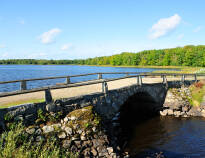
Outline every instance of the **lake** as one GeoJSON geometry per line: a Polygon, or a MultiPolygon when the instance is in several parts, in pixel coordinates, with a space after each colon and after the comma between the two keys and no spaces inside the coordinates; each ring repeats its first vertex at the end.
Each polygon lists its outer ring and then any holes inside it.
{"type": "Polygon", "coordinates": [[[163,152],[166,158],[205,158],[205,119],[197,117],[187,118],[164,117],[157,116],[135,126],[135,129],[126,150],[131,153],[133,158],[143,158],[148,157],[151,155],[155,155],[155,153],[163,152]]]}
{"type": "MultiPolygon", "coordinates": [[[[47,77],[73,75],[90,73],[103,72],[151,72],[155,70],[162,70],[160,69],[146,68],[142,68],[120,67],[107,67],[89,66],[67,65],[0,65],[0,81],[20,80],[23,79],[38,78],[47,77]]],[[[55,79],[55,80],[33,81],[28,82],[27,88],[30,89],[44,86],[55,85],[56,83],[65,82],[65,79],[55,79]]],[[[8,84],[0,85],[0,92],[6,92],[19,90],[20,83],[10,83],[12,84],[8,84]]],[[[88,80],[93,79],[97,79],[97,75],[93,75],[91,76],[87,76],[71,78],[71,82],[76,82],[88,80]]],[[[103,78],[109,78],[120,77],[124,75],[114,75],[111,74],[107,75],[103,75],[103,78]]],[[[166,69],[169,70],[174,70],[172,69],[166,69]]]]}

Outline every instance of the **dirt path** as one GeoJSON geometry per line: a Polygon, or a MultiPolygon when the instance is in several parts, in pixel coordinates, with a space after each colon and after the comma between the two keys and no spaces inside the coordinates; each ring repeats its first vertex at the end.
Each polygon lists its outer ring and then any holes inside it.
{"type": "MultiPolygon", "coordinates": [[[[101,92],[102,90],[102,84],[92,84],[94,85],[89,85],[77,87],[67,88],[52,90],[51,91],[53,99],[74,97],[81,95],[88,94],[96,92],[101,92]]],[[[15,105],[24,103],[35,102],[44,100],[45,93],[43,91],[39,92],[36,92],[24,94],[5,97],[0,98],[0,106],[11,105],[15,105]]],[[[137,79],[135,78],[126,78],[128,79],[124,79],[115,81],[108,82],[108,89],[110,90],[120,88],[126,86],[132,85],[137,83],[137,79]]],[[[152,78],[148,77],[150,78],[143,78],[143,83],[161,83],[163,79],[159,78],[152,78]]],[[[169,78],[166,80],[171,81],[175,80],[179,80],[182,78],[169,78]]],[[[188,78],[192,80],[194,79],[192,78],[188,78]]]]}

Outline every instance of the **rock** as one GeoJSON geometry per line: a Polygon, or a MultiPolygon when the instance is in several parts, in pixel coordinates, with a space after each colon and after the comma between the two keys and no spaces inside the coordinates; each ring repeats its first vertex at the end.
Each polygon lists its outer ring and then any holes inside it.
{"type": "Polygon", "coordinates": [[[74,129],[76,130],[80,128],[80,125],[78,124],[73,124],[73,129],[74,129]]]}
{"type": "Polygon", "coordinates": [[[63,141],[63,148],[70,148],[70,147],[72,143],[72,141],[71,140],[67,140],[67,139],[63,141]]]}
{"type": "Polygon", "coordinates": [[[205,110],[204,108],[201,112],[201,116],[204,117],[205,117],[205,110]]]}
{"type": "Polygon", "coordinates": [[[91,149],[91,153],[92,153],[94,157],[96,157],[98,153],[96,149],[94,148],[91,149]]]}
{"type": "Polygon", "coordinates": [[[85,140],[87,141],[83,141],[83,146],[88,147],[90,146],[90,148],[93,144],[91,140],[85,140]]]}
{"type": "Polygon", "coordinates": [[[74,135],[74,137],[73,135],[71,139],[74,140],[79,140],[79,135],[74,135]]]}
{"type": "Polygon", "coordinates": [[[45,126],[42,128],[44,133],[49,133],[54,131],[54,127],[52,126],[45,126]]]}
{"type": "Polygon", "coordinates": [[[76,131],[76,133],[81,134],[83,131],[80,129],[76,131]]]}
{"type": "Polygon", "coordinates": [[[37,142],[43,141],[44,139],[44,137],[42,136],[37,136],[36,139],[37,142]]]}
{"type": "Polygon", "coordinates": [[[68,135],[72,135],[73,133],[73,132],[72,128],[68,127],[65,127],[64,131],[65,129],[65,131],[68,135]]]}
{"type": "Polygon", "coordinates": [[[33,133],[34,135],[35,129],[36,128],[27,128],[26,131],[27,133],[32,135],[33,133]]]}
{"type": "Polygon", "coordinates": [[[48,104],[46,106],[46,110],[49,112],[56,112],[57,110],[57,106],[53,103],[48,104]]]}
{"type": "Polygon", "coordinates": [[[70,119],[72,121],[76,120],[78,119],[74,116],[71,116],[70,119]]]}
{"type": "Polygon", "coordinates": [[[100,144],[99,140],[98,139],[94,139],[92,140],[93,144],[94,147],[98,147],[100,144]]]}
{"type": "Polygon", "coordinates": [[[61,126],[61,124],[59,123],[51,125],[53,126],[55,130],[60,130],[61,126]]]}
{"type": "Polygon", "coordinates": [[[183,108],[182,106],[182,111],[185,112],[186,112],[190,109],[186,106],[184,106],[183,108]]]}
{"type": "Polygon", "coordinates": [[[93,127],[92,130],[94,132],[96,132],[96,127],[93,127]]]}
{"type": "Polygon", "coordinates": [[[15,117],[14,120],[17,121],[23,121],[24,119],[22,115],[19,115],[15,117]]]}
{"type": "Polygon", "coordinates": [[[105,156],[106,158],[108,156],[108,152],[106,148],[101,146],[99,147],[97,147],[97,149],[99,157],[105,156]]]}
{"type": "Polygon", "coordinates": [[[70,148],[73,153],[77,153],[78,152],[78,148],[74,145],[72,145],[71,148],[70,148]]]}
{"type": "Polygon", "coordinates": [[[85,135],[87,135],[83,132],[80,137],[80,138],[82,141],[87,140],[85,135]]]}
{"type": "Polygon", "coordinates": [[[201,108],[194,106],[188,111],[190,112],[187,112],[188,115],[193,116],[201,116],[202,112],[201,114],[201,111],[198,110],[201,108]]]}
{"type": "Polygon", "coordinates": [[[167,111],[168,115],[173,115],[174,114],[172,109],[168,109],[167,111]]]}
{"type": "Polygon", "coordinates": [[[36,130],[35,133],[35,134],[40,135],[42,132],[40,128],[36,130]]]}
{"type": "Polygon", "coordinates": [[[181,112],[180,114],[181,116],[185,114],[185,112],[181,112]]]}
{"type": "Polygon", "coordinates": [[[166,109],[162,111],[160,111],[160,115],[162,116],[166,116],[168,112],[167,113],[167,109],[166,109]]]}
{"type": "Polygon", "coordinates": [[[112,147],[108,147],[107,150],[109,154],[113,153],[113,148],[112,147]]]}
{"type": "Polygon", "coordinates": [[[67,138],[66,137],[66,133],[65,132],[61,132],[58,134],[58,138],[63,139],[67,138]]]}
{"type": "Polygon", "coordinates": [[[174,115],[177,117],[179,117],[181,114],[181,112],[179,111],[174,111],[174,115]]]}
{"type": "Polygon", "coordinates": [[[64,121],[66,124],[69,120],[69,118],[67,117],[66,118],[65,116],[64,121]]]}
{"type": "Polygon", "coordinates": [[[91,154],[90,152],[90,148],[86,148],[83,152],[84,157],[83,155],[83,157],[89,158],[91,154]]]}
{"type": "Polygon", "coordinates": [[[80,141],[74,141],[75,144],[78,149],[82,148],[81,147],[82,142],[80,141]]]}

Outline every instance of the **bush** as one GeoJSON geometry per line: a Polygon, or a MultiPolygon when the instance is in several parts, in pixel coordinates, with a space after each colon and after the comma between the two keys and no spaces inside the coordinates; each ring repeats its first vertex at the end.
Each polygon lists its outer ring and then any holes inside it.
{"type": "Polygon", "coordinates": [[[0,140],[0,158],[73,158],[78,156],[71,153],[67,150],[66,149],[62,149],[59,143],[55,137],[53,137],[47,138],[44,142],[43,140],[37,143],[38,142],[32,142],[32,140],[24,131],[25,128],[21,123],[13,127],[12,130],[8,131],[9,132],[6,131],[1,135],[0,140]]]}
{"type": "Polygon", "coordinates": [[[202,88],[204,85],[204,83],[200,82],[198,82],[193,85],[198,88],[202,88]]]}

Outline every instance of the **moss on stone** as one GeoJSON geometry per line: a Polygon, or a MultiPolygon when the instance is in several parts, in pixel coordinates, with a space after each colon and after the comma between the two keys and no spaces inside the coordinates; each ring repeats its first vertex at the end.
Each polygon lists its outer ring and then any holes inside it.
{"type": "Polygon", "coordinates": [[[71,118],[73,117],[77,118],[76,119],[72,121],[70,121],[68,122],[68,126],[73,127],[74,124],[78,124],[82,129],[89,128],[96,126],[99,126],[100,122],[100,118],[98,114],[93,111],[93,106],[88,106],[86,107],[81,109],[75,110],[71,112],[66,116],[71,118]]]}

